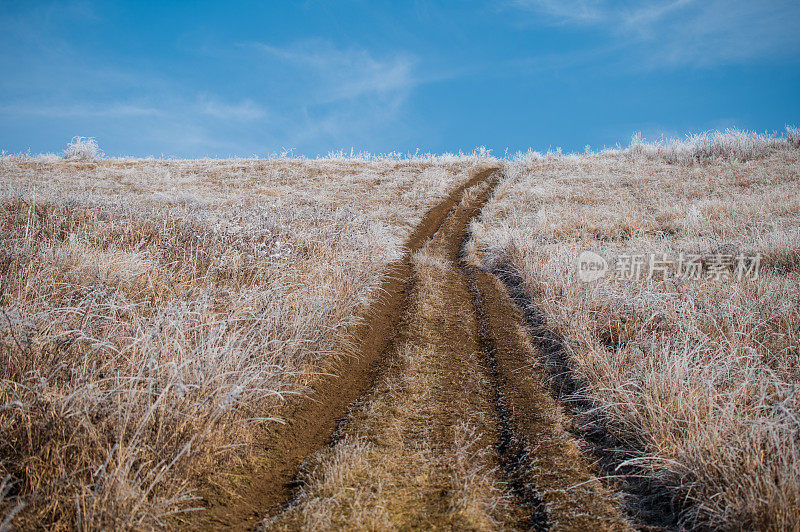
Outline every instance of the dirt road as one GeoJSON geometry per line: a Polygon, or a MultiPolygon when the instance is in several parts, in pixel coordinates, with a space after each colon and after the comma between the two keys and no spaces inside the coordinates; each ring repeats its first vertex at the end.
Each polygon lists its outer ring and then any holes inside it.
{"type": "Polygon", "coordinates": [[[263,470],[257,471],[234,503],[213,506],[204,528],[230,528],[313,529],[627,529],[615,495],[605,488],[565,427],[567,415],[551,393],[545,371],[538,366],[523,317],[501,283],[492,275],[463,262],[462,250],[469,221],[479,214],[502,175],[493,167],[477,172],[471,180],[430,212],[408,241],[409,254],[393,267],[383,287],[384,297],[371,308],[355,338],[356,356],[343,358],[336,374],[314,383],[312,395],[296,400],[287,416],[288,424],[274,428],[263,470]]]}

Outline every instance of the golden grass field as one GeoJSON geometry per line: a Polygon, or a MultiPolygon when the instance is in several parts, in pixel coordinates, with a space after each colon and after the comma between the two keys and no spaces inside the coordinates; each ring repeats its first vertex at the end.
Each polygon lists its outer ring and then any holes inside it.
{"type": "Polygon", "coordinates": [[[425,211],[468,175],[476,160],[398,162],[345,160],[201,161],[116,160],[92,161],[5,157],[0,164],[0,274],[0,359],[2,363],[0,452],[6,513],[21,510],[15,521],[20,526],[103,528],[160,526],[170,512],[193,507],[193,490],[215,470],[246,459],[262,425],[272,423],[284,394],[298,393],[346,339],[347,328],[373,296],[388,262],[400,256],[402,241],[425,211]]]}
{"type": "Polygon", "coordinates": [[[787,142],[744,154],[732,149],[715,157],[687,160],[673,154],[677,150],[639,149],[583,156],[526,156],[509,166],[507,177],[472,228],[471,254],[490,271],[507,271],[521,278],[521,289],[552,331],[565,342],[567,363],[543,359],[544,363],[570,373],[579,386],[566,401],[586,400],[583,423],[599,423],[630,453],[624,458],[630,474],[644,475],[653,490],[658,484],[684,503],[680,523],[689,528],[793,529],[800,521],[800,252],[800,149],[787,142]],[[759,278],[736,275],[734,263],[719,280],[706,272],[698,279],[644,272],[641,279],[627,279],[613,273],[587,284],[576,277],[578,255],[590,249],[608,258],[639,254],[699,254],[708,266],[716,255],[761,254],[759,278]]]}
{"type": "Polygon", "coordinates": [[[456,156],[173,160],[3,155],[0,167],[0,529],[168,529],[223,526],[203,519],[209,503],[237,504],[269,462],[263,457],[275,424],[291,423],[283,406],[355,356],[353,330],[381,297],[403,297],[380,370],[332,434],[298,468],[291,498],[252,517],[264,529],[629,529],[794,529],[800,517],[800,134],[790,127],[783,137],[728,130],[655,145],[635,137],[628,148],[579,155],[524,153],[496,160],[485,152],[456,156]],[[702,275],[693,279],[673,272],[624,277],[615,270],[627,256],[697,256],[702,275]],[[578,256],[591,250],[609,261],[607,275],[586,283],[578,277],[578,256]],[[410,273],[396,293],[382,293],[392,265],[404,263],[410,273]],[[759,255],[758,275],[736,272],[735,258],[759,255]],[[403,244],[425,223],[432,235],[412,253],[403,244]],[[479,177],[473,186],[454,199],[452,191],[479,177]],[[503,308],[510,308],[499,327],[491,323],[503,308]],[[485,299],[492,281],[499,296],[485,299]],[[731,260],[710,274],[723,255],[731,260]]]}

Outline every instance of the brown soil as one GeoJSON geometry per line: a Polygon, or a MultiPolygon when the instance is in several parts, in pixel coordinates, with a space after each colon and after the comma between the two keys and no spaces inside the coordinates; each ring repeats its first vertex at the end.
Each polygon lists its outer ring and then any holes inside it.
{"type": "Polygon", "coordinates": [[[646,450],[629,441],[623,441],[613,435],[613,431],[608,430],[609,421],[583,393],[582,385],[575,376],[568,352],[566,340],[549,326],[531,294],[526,290],[524,281],[514,267],[507,263],[498,265],[492,273],[503,285],[506,291],[522,314],[527,326],[528,334],[536,347],[537,363],[545,370],[551,394],[577,422],[570,425],[568,429],[583,444],[582,448],[609,482],[610,487],[619,494],[624,502],[625,512],[639,530],[671,530],[680,528],[679,517],[687,512],[688,501],[675,497],[673,488],[656,478],[644,475],[628,461],[646,455],[646,450]]]}
{"type": "Polygon", "coordinates": [[[391,265],[379,291],[383,295],[371,305],[361,323],[355,328],[353,335],[356,352],[344,355],[329,372],[310,384],[307,394],[291,399],[281,415],[287,423],[274,425],[264,443],[262,464],[233,494],[207,494],[204,502],[210,509],[197,514],[190,524],[193,529],[252,529],[267,515],[290,500],[295,490],[294,481],[303,461],[316,451],[329,445],[341,419],[345,417],[351,404],[370,390],[387,361],[385,355],[391,352],[392,344],[398,333],[400,318],[408,303],[413,271],[411,255],[435,234],[451,209],[457,205],[466,189],[487,179],[495,167],[477,171],[472,178],[456,189],[443,201],[429,211],[407,240],[406,245],[408,251],[402,260],[391,265]]]}
{"type": "Polygon", "coordinates": [[[303,472],[304,489],[287,511],[264,524],[275,530],[322,529],[481,530],[501,522],[505,528],[526,529],[544,521],[540,505],[526,506],[522,500],[507,491],[502,466],[494,449],[499,438],[492,388],[481,369],[478,326],[467,281],[458,266],[458,258],[467,223],[478,214],[498,181],[495,176],[469,190],[461,204],[451,212],[435,235],[412,259],[414,283],[408,307],[403,314],[391,366],[376,388],[353,408],[342,426],[343,439],[308,464],[303,472]]]}
{"type": "Polygon", "coordinates": [[[480,338],[485,357],[485,366],[497,395],[497,406],[501,420],[501,439],[499,451],[509,471],[511,483],[527,497],[538,494],[547,510],[548,525],[553,528],[588,530],[617,530],[630,528],[619,508],[619,501],[596,477],[597,472],[587,462],[574,439],[565,427],[570,421],[558,402],[552,397],[545,369],[533,360],[535,349],[525,327],[524,317],[496,277],[476,268],[465,266],[473,292],[475,306],[480,324],[480,338]]]}
{"type": "MultiPolygon", "coordinates": [[[[467,361],[457,355],[477,350],[482,353],[483,370],[492,386],[497,451],[513,492],[526,511],[525,528],[561,528],[591,530],[621,530],[629,527],[619,510],[619,502],[595,476],[595,472],[583,457],[574,438],[563,428],[568,420],[559,403],[551,397],[546,371],[533,362],[535,349],[527,333],[525,318],[498,279],[491,274],[468,266],[461,261],[462,249],[467,238],[466,230],[470,220],[478,215],[497,183],[497,175],[489,187],[478,191],[474,199],[466,201],[449,216],[428,246],[440,248],[457,273],[448,279],[448,304],[452,316],[458,316],[464,307],[471,304],[477,326],[468,339],[455,328],[446,335],[450,341],[440,347],[440,358],[447,359],[445,371],[453,380],[441,389],[451,396],[457,388],[458,376],[467,361]]],[[[454,396],[448,409],[457,418],[464,410],[454,396]]]]}

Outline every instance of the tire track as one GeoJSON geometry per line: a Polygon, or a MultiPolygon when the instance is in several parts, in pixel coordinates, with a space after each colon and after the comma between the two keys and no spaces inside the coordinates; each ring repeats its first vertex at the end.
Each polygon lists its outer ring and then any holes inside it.
{"type": "Polygon", "coordinates": [[[476,268],[462,264],[470,283],[480,326],[480,337],[484,352],[485,367],[497,397],[496,407],[499,413],[501,439],[497,448],[512,484],[527,499],[539,498],[546,509],[547,528],[589,530],[623,530],[632,528],[621,513],[617,495],[609,490],[596,478],[595,471],[582,454],[577,442],[566,429],[567,420],[560,404],[551,396],[546,373],[532,358],[535,349],[525,327],[524,317],[497,278],[476,268]]]}
{"type": "Polygon", "coordinates": [[[412,257],[414,283],[408,307],[401,320],[401,329],[391,357],[393,364],[373,391],[353,408],[342,427],[342,439],[308,463],[301,478],[306,483],[297,500],[284,513],[265,523],[267,528],[279,530],[316,529],[399,529],[446,530],[507,528],[528,530],[543,513],[537,504],[532,509],[508,491],[494,446],[498,438],[492,390],[481,368],[477,322],[467,281],[457,263],[468,222],[478,214],[497,184],[497,173],[467,191],[461,204],[454,208],[431,240],[412,257]]]}
{"type": "Polygon", "coordinates": [[[294,530],[301,528],[402,529],[546,529],[625,530],[631,527],[621,514],[616,494],[607,490],[581,452],[575,439],[564,427],[567,421],[559,403],[551,396],[545,371],[535,363],[535,347],[527,333],[523,317],[497,278],[462,262],[469,221],[478,215],[496,187],[501,174],[484,175],[449,214],[430,240],[410,260],[408,297],[394,345],[391,368],[371,394],[355,406],[342,426],[340,443],[317,456],[304,470],[302,495],[284,513],[264,523],[269,529],[294,530]],[[473,452],[459,450],[458,430],[465,426],[471,427],[473,452]],[[484,501],[470,510],[465,499],[484,501]],[[488,520],[476,514],[494,512],[488,520]],[[465,485],[459,478],[474,479],[465,485]]]}
{"type": "Polygon", "coordinates": [[[353,330],[354,352],[341,357],[327,373],[313,382],[305,395],[291,398],[283,411],[284,425],[274,424],[267,433],[261,454],[264,465],[250,475],[247,481],[232,494],[206,494],[204,504],[210,509],[191,520],[190,527],[196,529],[253,529],[266,516],[288,502],[296,490],[295,480],[304,460],[317,451],[330,445],[341,419],[345,417],[351,404],[369,391],[388,362],[385,355],[390,352],[400,329],[400,318],[408,306],[414,270],[410,257],[435,235],[451,210],[458,205],[467,189],[486,180],[497,168],[487,168],[475,172],[472,178],[452,191],[448,197],[427,212],[422,221],[413,231],[405,243],[407,251],[401,260],[390,265],[378,293],[383,294],[367,310],[363,320],[353,330]]]}
{"type": "Polygon", "coordinates": [[[526,291],[524,281],[514,267],[508,264],[501,264],[492,273],[503,285],[516,306],[520,310],[544,368],[552,396],[563,404],[566,410],[574,417],[580,420],[571,430],[579,440],[586,444],[589,453],[596,458],[598,468],[607,476],[615,479],[615,488],[621,495],[627,513],[639,528],[650,530],[669,530],[679,528],[681,515],[686,512],[686,501],[676,497],[673,489],[651,476],[645,475],[627,461],[646,455],[645,450],[629,441],[619,441],[608,428],[609,422],[582,393],[582,384],[576,379],[573,367],[567,352],[565,339],[548,327],[546,318],[539,309],[532,296],[526,291]]]}

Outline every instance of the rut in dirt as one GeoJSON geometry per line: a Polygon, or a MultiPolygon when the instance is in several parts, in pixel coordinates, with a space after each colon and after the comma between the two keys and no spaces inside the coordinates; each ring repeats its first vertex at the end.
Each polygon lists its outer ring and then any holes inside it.
{"type": "Polygon", "coordinates": [[[622,513],[618,494],[598,480],[599,472],[582,451],[579,443],[567,429],[571,422],[561,403],[552,397],[547,373],[536,361],[538,347],[529,336],[523,316],[497,277],[463,261],[462,266],[468,278],[479,323],[479,337],[483,351],[485,368],[496,397],[500,437],[498,449],[512,487],[529,497],[538,497],[546,511],[544,528],[579,530],[631,530],[631,525],[622,513]]]}
{"type": "Polygon", "coordinates": [[[469,225],[491,196],[501,176],[499,172],[485,177],[464,193],[462,202],[453,208],[431,239],[411,257],[411,282],[407,305],[402,314],[389,368],[372,391],[355,405],[341,425],[340,440],[305,464],[301,479],[304,485],[297,498],[285,511],[264,523],[270,529],[291,530],[309,526],[322,529],[571,529],[618,530],[631,528],[620,512],[616,493],[607,490],[565,426],[567,420],[560,404],[550,396],[546,373],[535,362],[535,347],[528,335],[523,317],[500,282],[492,275],[466,263],[461,257],[469,225]]]}
{"type": "Polygon", "coordinates": [[[290,501],[297,488],[295,480],[303,462],[317,451],[330,445],[340,422],[346,415],[351,405],[370,390],[387,362],[385,355],[390,351],[400,329],[399,321],[407,305],[413,281],[411,256],[433,237],[449,213],[461,200],[465,190],[486,180],[497,168],[478,169],[469,180],[452,191],[447,198],[428,211],[405,243],[406,253],[400,261],[391,264],[378,293],[382,295],[371,305],[353,332],[355,351],[342,356],[328,373],[312,383],[304,395],[291,398],[281,414],[286,424],[276,424],[270,429],[260,453],[264,465],[252,473],[243,485],[233,489],[235,493],[207,494],[202,504],[210,509],[186,523],[195,529],[254,529],[260,521],[290,501]]]}
{"type": "Polygon", "coordinates": [[[582,384],[576,377],[566,346],[566,340],[548,326],[547,320],[528,291],[520,274],[510,264],[499,264],[492,274],[502,285],[521,313],[530,337],[533,341],[550,385],[550,394],[564,405],[566,410],[579,421],[569,429],[585,444],[603,475],[614,479],[615,489],[620,492],[626,512],[639,528],[657,530],[668,530],[680,528],[680,517],[686,510],[686,501],[676,498],[673,489],[652,476],[643,475],[629,462],[646,454],[645,449],[636,446],[629,441],[624,442],[615,437],[608,428],[609,423],[592,402],[585,398],[582,384]]]}

